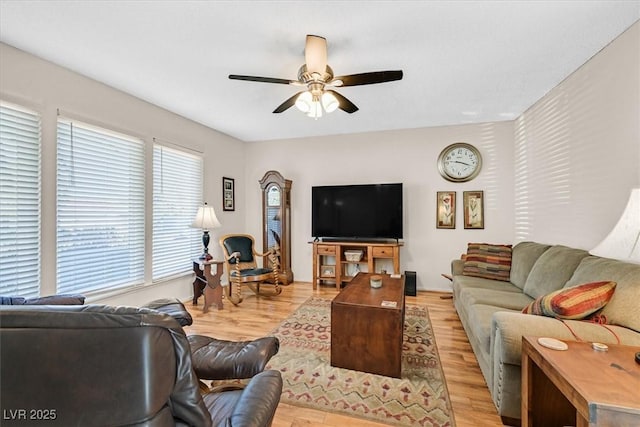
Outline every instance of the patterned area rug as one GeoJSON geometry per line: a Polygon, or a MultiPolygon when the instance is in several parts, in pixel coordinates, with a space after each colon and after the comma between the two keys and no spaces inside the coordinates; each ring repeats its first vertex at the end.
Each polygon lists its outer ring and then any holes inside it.
{"type": "Polygon", "coordinates": [[[281,370],[284,382],[281,401],[293,405],[301,406],[363,418],[392,425],[444,427],[455,425],[450,403],[426,307],[406,305],[401,379],[393,378],[330,366],[330,299],[311,297],[277,328],[272,334],[280,339],[280,352],[271,359],[267,368],[281,370]]]}

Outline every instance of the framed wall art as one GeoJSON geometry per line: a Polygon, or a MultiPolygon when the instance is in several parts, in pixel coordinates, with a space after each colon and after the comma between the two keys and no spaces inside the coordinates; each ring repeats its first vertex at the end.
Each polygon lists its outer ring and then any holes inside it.
{"type": "Polygon", "coordinates": [[[223,211],[235,211],[235,190],[234,179],[226,177],[223,177],[223,211]]]}
{"type": "Polygon", "coordinates": [[[455,229],[456,199],[456,192],[442,191],[437,191],[436,216],[436,227],[442,229],[455,229]]]}
{"type": "Polygon", "coordinates": [[[464,229],[484,229],[484,214],[483,195],[483,191],[466,191],[463,193],[464,223],[464,229]]]}

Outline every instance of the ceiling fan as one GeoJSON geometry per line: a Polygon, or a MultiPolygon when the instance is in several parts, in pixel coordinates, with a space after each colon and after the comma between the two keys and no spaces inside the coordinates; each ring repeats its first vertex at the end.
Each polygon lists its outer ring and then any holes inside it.
{"type": "Polygon", "coordinates": [[[323,111],[330,113],[338,108],[350,114],[358,111],[358,107],[332,88],[374,84],[388,82],[402,79],[403,75],[402,70],[382,71],[345,75],[336,77],[327,62],[327,43],[324,37],[313,35],[307,35],[305,49],[305,63],[299,68],[297,80],[231,74],[228,79],[292,85],[306,88],[286,100],[275,109],[272,113],[281,113],[294,105],[309,116],[317,119],[322,116],[323,111]]]}

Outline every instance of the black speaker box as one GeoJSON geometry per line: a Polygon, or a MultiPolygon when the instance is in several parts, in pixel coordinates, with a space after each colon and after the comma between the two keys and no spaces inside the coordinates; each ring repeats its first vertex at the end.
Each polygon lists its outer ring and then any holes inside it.
{"type": "Polygon", "coordinates": [[[417,289],[416,288],[416,272],[414,271],[406,271],[404,272],[405,278],[405,295],[412,296],[416,296],[417,289]]]}

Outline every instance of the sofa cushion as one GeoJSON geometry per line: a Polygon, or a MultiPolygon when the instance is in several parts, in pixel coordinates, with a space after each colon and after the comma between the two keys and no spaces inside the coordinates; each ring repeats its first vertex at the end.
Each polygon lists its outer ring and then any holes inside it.
{"type": "Polygon", "coordinates": [[[600,314],[606,317],[608,323],[623,326],[640,332],[640,265],[611,259],[590,256],[583,259],[566,286],[571,286],[588,281],[601,281],[608,280],[617,282],[616,290],[611,300],[603,309],[600,314]]]}
{"type": "Polygon", "coordinates": [[[542,254],[552,246],[543,244],[532,242],[520,242],[512,248],[512,262],[510,274],[510,282],[520,289],[523,289],[527,279],[535,263],[542,254]]]}
{"type": "Polygon", "coordinates": [[[543,253],[536,261],[525,283],[523,291],[534,299],[559,289],[563,287],[572,276],[575,270],[583,258],[588,257],[588,252],[583,250],[557,245],[550,248],[543,253]]]}
{"type": "Polygon", "coordinates": [[[509,282],[499,281],[488,279],[461,275],[453,277],[453,282],[454,289],[458,288],[462,289],[467,288],[479,288],[492,289],[504,291],[521,293],[522,290],[514,286],[509,282]]]}
{"type": "Polygon", "coordinates": [[[501,245],[481,243],[469,243],[463,269],[463,275],[469,276],[486,278],[495,280],[506,281],[510,280],[511,259],[512,245],[501,245]]]}
{"type": "Polygon", "coordinates": [[[560,289],[551,293],[537,298],[522,310],[523,313],[565,319],[579,320],[584,319],[599,310],[607,304],[613,295],[616,287],[616,282],[606,281],[588,283],[568,288],[560,289]]]}
{"type": "Polygon", "coordinates": [[[520,292],[513,292],[479,288],[468,288],[460,290],[459,298],[466,307],[472,304],[482,304],[494,306],[498,308],[503,308],[513,310],[521,310],[532,302],[532,298],[520,292]]]}

